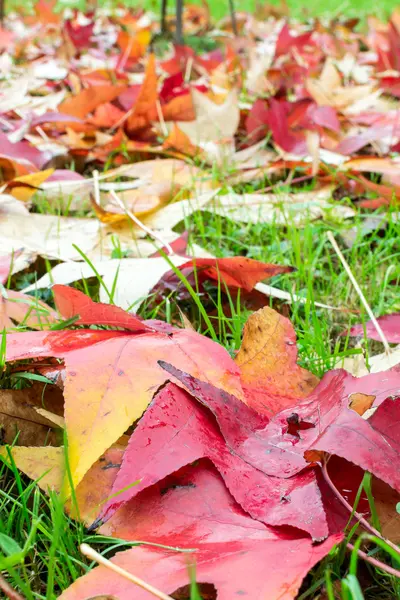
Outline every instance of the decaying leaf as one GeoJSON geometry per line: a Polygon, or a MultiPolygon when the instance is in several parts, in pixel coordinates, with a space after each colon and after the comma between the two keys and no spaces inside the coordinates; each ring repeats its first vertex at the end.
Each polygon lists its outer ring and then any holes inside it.
{"type": "MultiPolygon", "coordinates": [[[[52,421],[38,413],[35,408],[41,406],[41,394],[38,388],[29,388],[25,390],[1,390],[0,397],[0,435],[2,444],[13,444],[15,441],[19,445],[43,446],[47,444],[58,445],[62,439],[62,435],[58,426],[52,421]]],[[[43,397],[51,404],[56,401],[55,408],[59,407],[59,393],[54,397],[54,392],[43,397]]]]}
{"type": "Polygon", "coordinates": [[[0,326],[1,330],[11,330],[15,328],[17,324],[34,329],[45,329],[58,321],[58,314],[43,302],[21,292],[17,292],[12,290],[3,289],[0,298],[0,326]]]}

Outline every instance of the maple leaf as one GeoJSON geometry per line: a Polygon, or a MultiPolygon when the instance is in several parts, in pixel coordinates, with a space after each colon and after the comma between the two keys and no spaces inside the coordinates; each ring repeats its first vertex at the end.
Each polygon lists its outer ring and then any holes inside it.
{"type": "MultiPolygon", "coordinates": [[[[223,290],[225,285],[229,288],[240,288],[250,292],[259,281],[280,274],[292,272],[293,268],[289,266],[282,266],[265,263],[245,257],[229,257],[220,259],[212,258],[194,258],[179,266],[178,268],[194,287],[202,292],[204,282],[208,280],[221,283],[223,290]]],[[[169,270],[160,280],[155,289],[163,289],[176,291],[182,285],[180,279],[173,270],[169,270]]]]}
{"type": "MultiPolygon", "coordinates": [[[[14,444],[18,434],[18,443],[23,445],[32,446],[40,446],[44,444],[58,444],[62,439],[61,429],[46,415],[40,412],[45,398],[47,403],[52,393],[58,402],[59,398],[57,391],[46,394],[44,390],[37,387],[34,387],[23,390],[0,390],[0,406],[1,434],[2,444],[14,444]]],[[[30,448],[30,457],[35,456],[30,448]]]]}
{"type": "MultiPolygon", "coordinates": [[[[363,386],[371,388],[371,383],[380,375],[385,387],[380,389],[382,400],[374,403],[379,408],[370,421],[363,419],[356,411],[351,409],[351,383],[347,385],[348,373],[341,371],[328,372],[314,391],[304,402],[278,413],[264,428],[262,421],[243,424],[241,420],[234,422],[225,414],[228,400],[232,414],[241,410],[242,405],[240,401],[217,390],[207,383],[202,383],[169,365],[162,365],[195,397],[212,411],[227,442],[243,459],[250,461],[266,474],[287,478],[299,473],[307,464],[307,452],[313,461],[312,449],[339,456],[372,473],[399,491],[400,487],[400,475],[391,467],[398,459],[398,442],[388,445],[387,428],[398,421],[396,410],[400,412],[400,403],[389,399],[393,392],[392,382],[381,374],[368,375],[356,381],[357,391],[362,391],[363,386]],[[386,422],[381,416],[391,411],[391,419],[386,422]],[[221,405],[221,395],[224,399],[224,410],[221,405]]],[[[394,371],[398,389],[400,371],[394,371]]]]}
{"type": "MultiPolygon", "coordinates": [[[[190,563],[196,562],[196,581],[214,583],[220,600],[230,600],[239,594],[256,599],[289,600],[295,597],[304,576],[313,565],[324,557],[341,538],[340,534],[331,536],[322,544],[312,545],[310,539],[285,530],[272,529],[252,519],[240,510],[226,489],[221,479],[209,465],[202,461],[195,467],[189,467],[145,491],[126,505],[101,529],[101,533],[130,540],[145,539],[149,542],[187,549],[197,548],[189,557],[190,563]],[[268,577],[264,575],[268,564],[268,577]]],[[[177,589],[189,583],[188,554],[142,547],[117,554],[112,561],[168,593],[172,593],[177,589]]],[[[148,594],[102,567],[98,567],[77,581],[60,596],[60,600],[85,600],[97,594],[113,594],[121,600],[130,600],[133,596],[139,600],[147,598],[148,594]]]]}
{"type": "MultiPolygon", "coordinates": [[[[210,414],[194,402],[190,395],[170,383],[156,396],[131,437],[110,495],[114,498],[106,503],[97,521],[103,522],[110,518],[118,509],[144,489],[162,480],[168,475],[201,458],[208,458],[221,474],[229,491],[246,512],[254,518],[271,525],[290,525],[306,531],[319,541],[329,535],[324,511],[314,471],[309,469],[300,475],[284,480],[274,477],[270,477],[254,466],[251,461],[240,457],[232,446],[227,445],[210,414]],[[132,481],[140,481],[138,485],[131,487],[132,481]]],[[[266,427],[269,418],[258,418],[252,410],[243,405],[237,406],[230,412],[229,400],[224,396],[227,417],[233,421],[239,419],[251,426],[256,419],[256,428],[266,427]]]]}
{"type": "MultiPolygon", "coordinates": [[[[168,378],[156,362],[161,358],[168,360],[173,356],[178,364],[187,371],[215,382],[224,387],[227,372],[232,373],[238,372],[238,368],[228,354],[221,346],[194,332],[169,328],[164,334],[165,328],[152,321],[148,324],[114,306],[95,303],[82,293],[63,286],[54,286],[55,301],[61,315],[65,318],[81,315],[77,323],[112,325],[126,330],[88,330],[41,332],[29,332],[7,336],[7,360],[37,357],[56,357],[64,359],[66,372],[64,393],[65,399],[65,418],[69,444],[69,460],[74,484],[79,483],[88,469],[103,452],[124,433],[131,424],[141,416],[157,389],[168,378]]],[[[240,382],[230,378],[226,388],[241,395],[240,382]]]]}
{"type": "Polygon", "coordinates": [[[80,25],[72,20],[68,18],[63,25],[64,31],[72,42],[76,49],[81,50],[88,47],[90,44],[90,40],[94,32],[94,21],[89,22],[87,25],[80,25]]]}

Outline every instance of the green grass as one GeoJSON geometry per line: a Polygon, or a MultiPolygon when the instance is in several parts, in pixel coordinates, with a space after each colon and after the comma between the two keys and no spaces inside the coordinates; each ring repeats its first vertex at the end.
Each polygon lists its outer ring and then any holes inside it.
{"type": "MultiPolygon", "coordinates": [[[[322,2],[315,0],[300,3],[295,0],[286,0],[289,8],[291,17],[299,19],[306,19],[317,16],[329,18],[346,16],[351,17],[364,17],[372,12],[375,16],[385,19],[398,4],[393,0],[383,0],[377,5],[372,8],[370,3],[366,0],[342,0],[338,2],[334,0],[326,0],[322,2]]],[[[215,20],[221,19],[227,15],[229,6],[229,0],[209,0],[211,14],[215,20]]],[[[146,0],[142,2],[135,0],[125,0],[123,4],[133,9],[142,8],[153,11],[158,14],[161,4],[160,0],[146,0]]],[[[263,0],[235,0],[236,11],[254,12],[258,6],[263,5],[263,0]]],[[[31,10],[35,0],[6,0],[8,9],[22,8],[24,10],[31,10]]],[[[58,9],[69,7],[85,10],[87,0],[58,0],[58,9]]],[[[113,7],[118,6],[118,0],[100,0],[98,5],[113,7]]],[[[173,14],[175,4],[173,0],[169,0],[169,12],[173,14]]],[[[201,4],[201,0],[188,0],[188,3],[201,4]]],[[[279,0],[271,0],[268,4],[279,5],[279,0]]]]}

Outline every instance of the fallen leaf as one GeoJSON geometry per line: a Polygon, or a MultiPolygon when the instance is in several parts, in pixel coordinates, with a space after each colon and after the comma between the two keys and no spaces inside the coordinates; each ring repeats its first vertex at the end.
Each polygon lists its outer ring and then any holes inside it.
{"type": "MultiPolygon", "coordinates": [[[[40,488],[46,492],[50,489],[57,491],[61,491],[63,476],[63,467],[65,463],[65,453],[63,447],[45,446],[47,447],[23,446],[13,446],[9,451],[18,469],[33,480],[37,482],[40,488]]],[[[0,455],[8,464],[8,450],[4,447],[0,447],[0,455]]],[[[26,441],[23,443],[30,443],[26,441]]]]}
{"type": "MultiPolygon", "coordinates": [[[[121,444],[116,444],[106,451],[90,469],[81,482],[76,488],[74,501],[68,500],[65,507],[72,518],[78,519],[88,524],[92,522],[104,502],[108,498],[113,482],[120,467],[125,446],[121,444]],[[78,507],[79,514],[77,514],[76,507],[78,507]]],[[[16,465],[24,474],[37,482],[39,486],[44,492],[48,493],[50,489],[61,494],[66,465],[64,448],[51,446],[43,447],[33,447],[13,446],[9,450],[16,465]]],[[[7,459],[8,451],[0,446],[0,455],[7,459]]]]}
{"type": "Polygon", "coordinates": [[[298,226],[303,226],[313,220],[321,218],[328,214],[340,220],[350,218],[355,214],[353,209],[343,205],[339,206],[329,202],[333,192],[328,186],[319,190],[309,192],[287,193],[279,192],[275,194],[270,193],[260,194],[240,194],[230,193],[225,195],[217,196],[204,210],[208,209],[224,217],[238,222],[253,223],[267,222],[283,226],[289,225],[298,226]]]}
{"type": "Polygon", "coordinates": [[[399,411],[400,407],[399,399],[389,397],[381,404],[368,421],[361,418],[353,411],[347,410],[341,413],[335,423],[323,432],[313,444],[315,450],[323,451],[343,457],[373,474],[396,490],[400,492],[400,479],[397,472],[393,467],[398,458],[400,446],[399,447],[400,438],[398,433],[399,411]],[[367,453],[362,451],[365,446],[366,442],[371,450],[367,453]]]}
{"type": "Polygon", "coordinates": [[[220,144],[224,142],[230,142],[235,134],[239,124],[239,110],[236,89],[229,92],[223,104],[217,104],[212,101],[204,94],[195,89],[191,89],[191,94],[196,117],[195,121],[177,121],[176,125],[189,139],[191,143],[204,149],[207,143],[211,143],[220,144]]]}
{"type": "Polygon", "coordinates": [[[39,446],[46,444],[54,445],[60,442],[62,438],[59,434],[59,430],[54,423],[36,412],[35,407],[38,399],[40,407],[40,398],[34,388],[31,392],[30,388],[23,390],[10,390],[2,389],[0,395],[0,435],[2,444],[11,444],[39,446]]]}
{"type": "Polygon", "coordinates": [[[137,60],[143,56],[151,40],[151,31],[144,29],[139,31],[133,32],[121,30],[118,34],[117,43],[124,57],[128,57],[131,59],[137,60]]]}
{"type": "Polygon", "coordinates": [[[146,65],[145,77],[138,96],[135,101],[126,123],[126,128],[128,133],[131,134],[150,125],[152,115],[156,109],[156,103],[158,99],[155,55],[153,53],[149,55],[146,65]]]}
{"type": "MultiPolygon", "coordinates": [[[[97,272],[102,278],[104,285],[100,290],[100,298],[102,302],[110,303],[110,297],[106,291],[114,289],[113,301],[117,306],[127,310],[133,307],[137,308],[140,303],[145,300],[164,274],[170,270],[170,266],[163,257],[150,259],[145,258],[104,260],[95,260],[91,261],[97,272]]],[[[75,281],[88,278],[94,275],[93,268],[85,262],[73,261],[58,264],[35,283],[27,287],[24,291],[30,291],[47,287],[53,284],[69,284],[75,281]]],[[[177,266],[187,263],[187,258],[171,256],[170,260],[177,266]]]]}
{"type": "Polygon", "coordinates": [[[58,109],[61,113],[65,113],[71,116],[84,119],[99,106],[115,99],[126,89],[125,86],[115,85],[98,85],[87,88],[81,91],[78,95],[68,98],[59,105],[58,109]]]}
{"type": "Polygon", "coordinates": [[[82,258],[74,245],[87,255],[97,246],[101,245],[100,224],[97,220],[69,217],[63,217],[54,215],[30,214],[23,215],[3,214],[0,210],[0,251],[4,253],[11,253],[22,248],[29,253],[37,253],[44,257],[57,258],[61,260],[82,258]]]}
{"type": "Polygon", "coordinates": [[[28,327],[34,329],[45,329],[58,321],[58,315],[45,303],[31,296],[13,290],[3,289],[0,298],[0,329],[9,331],[16,327],[14,322],[24,327],[28,327]]]}
{"type": "MultiPolygon", "coordinates": [[[[264,263],[256,260],[243,257],[229,257],[225,258],[194,258],[182,264],[178,267],[185,277],[201,290],[204,281],[211,280],[222,284],[222,291],[225,285],[230,288],[241,288],[250,292],[259,281],[279,274],[292,272],[294,268],[264,263]]],[[[166,273],[162,278],[158,287],[162,289],[173,290],[182,285],[175,272],[171,270],[166,273]]]]}
{"type": "Polygon", "coordinates": [[[163,147],[167,149],[172,148],[181,152],[187,156],[194,157],[201,155],[201,151],[198,147],[194,145],[186,134],[180,129],[175,122],[169,134],[166,138],[163,143],[163,147]]]}
{"type": "MultiPolygon", "coordinates": [[[[104,505],[99,517],[100,522],[106,521],[119,509],[143,490],[183,467],[203,458],[208,458],[220,473],[233,497],[251,517],[270,525],[290,525],[306,531],[315,539],[322,540],[329,534],[315,474],[311,469],[288,480],[269,477],[239,456],[227,446],[210,413],[197,404],[188,394],[171,383],[159,392],[132,435],[110,494],[113,498],[104,505]],[[131,487],[132,481],[139,481],[137,485],[131,487]],[[290,502],[281,501],[290,496],[290,502]],[[247,481],[243,487],[239,481],[247,481]],[[312,515],[309,509],[313,506],[312,515]]],[[[247,414],[243,405],[241,417],[246,421],[247,414]]],[[[269,422],[265,418],[264,425],[269,422]]]]}
{"type": "MultiPolygon", "coordinates": [[[[172,333],[160,333],[150,326],[114,306],[97,304],[80,292],[59,286],[55,290],[57,304],[63,318],[69,318],[80,312],[82,322],[128,327],[132,331],[103,331],[99,330],[55,331],[45,334],[41,332],[10,335],[7,340],[7,360],[14,360],[29,357],[50,356],[64,358],[66,370],[64,393],[65,401],[65,419],[69,442],[69,461],[74,485],[78,484],[90,467],[103,452],[124,433],[129,426],[141,416],[156,390],[167,378],[156,362],[161,358],[176,357],[176,362],[188,371],[219,383],[223,388],[227,371],[236,373],[237,367],[224,349],[214,342],[187,330],[177,330],[172,333]],[[138,376],[132,376],[131,368],[134,363],[138,376]],[[139,332],[147,332],[144,336],[139,332]]],[[[240,382],[229,381],[228,386],[241,395],[240,382]]]]}
{"type": "Polygon", "coordinates": [[[241,370],[241,377],[247,396],[247,403],[259,412],[271,415],[288,406],[292,406],[311,392],[318,385],[318,379],[309,372],[297,365],[296,335],[291,322],[268,306],[250,315],[244,327],[241,347],[235,359],[241,370]],[[268,404],[263,403],[268,389],[268,404]]]}
{"type": "Polygon", "coordinates": [[[400,495],[388,485],[376,478],[372,478],[372,493],[374,500],[376,511],[379,521],[382,535],[396,544],[398,544],[400,540],[400,516],[396,509],[397,505],[400,501],[400,495]]]}
{"type": "MultiPolygon", "coordinates": [[[[377,318],[377,321],[388,342],[393,343],[400,344],[400,313],[393,313],[377,318]]],[[[363,324],[359,324],[352,327],[348,333],[350,336],[361,336],[378,341],[382,341],[372,321],[368,321],[363,324]]],[[[341,334],[345,336],[345,333],[341,334]]]]}
{"type": "MultiPolygon", "coordinates": [[[[266,598],[273,600],[289,600],[295,597],[303,578],[311,566],[327,554],[334,544],[340,542],[341,536],[332,536],[322,544],[313,546],[308,538],[278,532],[252,520],[233,501],[219,477],[207,464],[202,463],[196,468],[191,467],[144,492],[126,506],[114,519],[101,529],[105,535],[122,536],[126,539],[141,539],[169,546],[198,549],[188,559],[196,564],[196,577],[198,581],[213,583],[221,600],[231,600],[239,592],[253,598],[266,598]],[[268,578],[264,577],[266,564],[268,564],[268,578]]],[[[112,559],[115,563],[170,594],[189,582],[187,553],[171,554],[171,551],[142,547],[118,554],[112,559]]],[[[103,567],[98,567],[76,582],[60,596],[61,600],[84,600],[96,594],[115,594],[122,600],[130,600],[133,596],[139,600],[149,595],[103,567]]]]}
{"type": "MultiPolygon", "coordinates": [[[[143,186],[136,190],[119,191],[118,196],[126,210],[131,212],[140,219],[147,217],[178,197],[185,196],[182,192],[182,188],[173,182],[164,181],[143,186]]],[[[98,217],[102,222],[111,223],[118,223],[122,221],[126,221],[129,217],[119,204],[118,205],[113,199],[105,205],[104,209],[99,210],[98,206],[94,204],[94,209],[98,217]]]]}
{"type": "MultiPolygon", "coordinates": [[[[390,465],[395,461],[398,450],[396,444],[392,444],[386,453],[388,431],[397,421],[396,413],[400,405],[389,399],[382,402],[369,421],[365,420],[349,407],[350,386],[345,384],[348,375],[340,371],[328,372],[306,401],[278,412],[267,425],[264,417],[250,408],[243,409],[243,404],[234,397],[214,388],[211,384],[202,382],[163,362],[163,367],[197,399],[211,410],[228,445],[236,454],[267,475],[286,479],[300,473],[307,465],[307,452],[318,450],[339,456],[372,473],[400,492],[400,479],[397,473],[390,465]],[[231,417],[242,412],[247,415],[245,419],[231,417]],[[385,421],[383,415],[392,411],[391,420],[385,421]],[[362,450],[372,445],[374,452],[366,452],[362,450]]],[[[363,377],[366,386],[377,375],[363,377]]],[[[361,392],[363,382],[361,378],[357,383],[361,392]]],[[[384,398],[388,397],[389,391],[385,392],[384,398]]]]}

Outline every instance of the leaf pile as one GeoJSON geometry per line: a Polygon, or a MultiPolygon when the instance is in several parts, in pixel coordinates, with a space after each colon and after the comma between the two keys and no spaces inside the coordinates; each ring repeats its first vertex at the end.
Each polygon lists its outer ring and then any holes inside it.
{"type": "MultiPolygon", "coordinates": [[[[141,11],[134,12],[73,14],[66,16],[54,10],[54,2],[42,0],[36,6],[36,17],[21,14],[5,21],[2,50],[4,78],[0,84],[1,144],[0,252],[7,254],[23,248],[27,259],[39,255],[65,262],[82,259],[75,246],[92,259],[103,262],[115,252],[112,241],[117,234],[121,249],[128,257],[152,255],[155,246],[144,239],[149,228],[169,244],[178,237],[172,228],[196,210],[211,210],[225,218],[246,222],[303,223],[312,218],[350,219],[356,212],[341,198],[352,199],[355,207],[373,208],[397,202],[399,188],[397,150],[400,138],[397,116],[399,102],[396,54],[400,34],[396,10],[388,24],[370,18],[367,29],[358,27],[358,20],[290,24],[283,11],[263,10],[240,18],[238,38],[223,21],[215,32],[206,7],[185,6],[184,25],[187,35],[209,32],[215,49],[176,46],[164,40],[157,48],[158,21],[141,11]],[[264,192],[243,194],[243,184],[258,182],[264,192]],[[294,193],[287,193],[279,184],[293,183],[294,193]],[[146,230],[131,221],[132,214],[146,224],[146,230]],[[302,191],[302,184],[312,179],[312,191],[302,191]],[[228,187],[228,194],[220,194],[220,186],[228,187]],[[96,169],[103,171],[98,179],[92,175],[96,169]],[[14,65],[10,57],[18,56],[18,65],[14,65]],[[99,220],[88,219],[92,210],[99,220]],[[52,216],[61,211],[69,216],[52,216]]],[[[56,279],[57,283],[71,283],[80,271],[56,279]]]]}
{"type": "MultiPolygon", "coordinates": [[[[58,446],[16,447],[11,451],[18,468],[34,479],[46,473],[39,485],[70,493],[69,482],[74,485],[78,507],[68,501],[67,509],[103,534],[130,540],[143,540],[151,544],[115,555],[115,562],[169,593],[188,583],[187,561],[197,564],[197,581],[213,583],[222,599],[241,592],[255,598],[294,598],[307,571],[341,541],[350,513],[343,508],[343,496],[354,497],[365,469],[400,493],[400,480],[396,466],[399,456],[397,425],[399,418],[400,371],[396,368],[358,378],[341,369],[328,372],[321,381],[297,365],[295,334],[289,321],[267,306],[251,316],[245,326],[242,346],[235,360],[218,344],[197,333],[153,320],[143,321],[117,307],[95,303],[79,291],[58,284],[53,288],[57,307],[64,320],[79,314],[78,325],[108,325],[107,329],[86,328],[17,333],[7,335],[7,360],[36,359],[31,368],[50,377],[49,356],[64,361],[55,369],[63,382],[64,420],[54,413],[51,396],[45,414],[55,428],[65,427],[68,440],[67,457],[72,480],[64,473],[64,449],[58,446]],[[186,553],[152,547],[151,543],[191,551],[186,553]],[[272,576],[265,577],[265,564],[272,576]]],[[[90,598],[99,593],[130,599],[134,590],[118,577],[100,566],[65,590],[61,598],[90,598]]],[[[135,597],[146,598],[146,593],[135,589],[135,597]]]]}
{"type": "MultiPolygon", "coordinates": [[[[188,566],[195,565],[197,582],[213,585],[219,600],[240,597],[274,600],[295,598],[309,570],[348,538],[349,528],[360,521],[368,529],[370,505],[359,489],[365,471],[371,474],[385,535],[390,536],[400,489],[399,460],[400,353],[398,348],[327,372],[321,380],[298,364],[295,331],[290,321],[267,305],[267,295],[290,301],[304,299],[265,284],[267,279],[292,273],[291,266],[264,263],[244,256],[217,258],[188,240],[198,211],[209,211],[226,220],[300,227],[312,219],[349,220],[362,210],[381,208],[381,226],[386,220],[385,209],[399,203],[399,77],[400,17],[396,10],[387,24],[372,17],[364,28],[356,19],[291,23],[282,9],[258,8],[254,16],[240,14],[237,36],[225,20],[215,28],[206,5],[184,8],[185,46],[158,37],[159,22],[142,11],[56,12],[53,1],[38,0],[34,14],[7,18],[1,32],[0,133],[0,327],[8,333],[1,343],[3,382],[13,389],[0,389],[1,458],[8,464],[11,456],[20,470],[46,490],[61,493],[67,512],[94,532],[131,542],[146,542],[116,554],[112,561],[170,595],[190,583],[188,566]],[[219,343],[203,301],[209,292],[232,303],[245,297],[255,311],[244,326],[241,347],[233,358],[219,343]],[[158,308],[170,295],[182,302],[195,301],[211,338],[198,334],[182,312],[183,329],[175,320],[143,319],[132,311],[150,300],[158,308]],[[67,285],[83,280],[87,292],[95,275],[99,302],[67,285]],[[28,294],[51,287],[57,311],[28,294]],[[9,290],[22,271],[23,286],[9,290]],[[34,385],[21,391],[22,379],[34,385]],[[357,498],[358,513],[350,512],[357,498]]],[[[98,596],[145,600],[149,595],[100,565],[61,593],[62,600],[88,600],[98,596]]],[[[399,314],[378,319],[389,343],[400,343],[399,314]]],[[[349,335],[381,340],[373,322],[352,327],[349,335]]]]}

